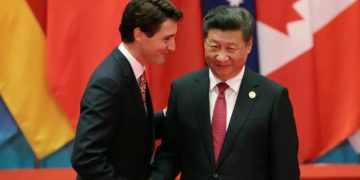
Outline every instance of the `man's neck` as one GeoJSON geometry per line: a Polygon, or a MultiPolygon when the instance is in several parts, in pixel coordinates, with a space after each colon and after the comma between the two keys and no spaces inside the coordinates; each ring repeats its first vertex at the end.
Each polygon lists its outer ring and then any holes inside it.
{"type": "Polygon", "coordinates": [[[137,44],[133,43],[123,43],[125,47],[129,52],[138,62],[144,66],[146,65],[145,60],[144,62],[144,58],[142,58],[141,53],[139,50],[140,49],[137,44]]]}

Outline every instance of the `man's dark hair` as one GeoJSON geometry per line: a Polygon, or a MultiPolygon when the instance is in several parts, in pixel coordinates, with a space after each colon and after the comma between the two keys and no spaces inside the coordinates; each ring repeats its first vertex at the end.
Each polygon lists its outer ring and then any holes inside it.
{"type": "Polygon", "coordinates": [[[176,22],[180,20],[183,15],[181,11],[167,0],[132,0],[126,7],[123,13],[122,20],[119,28],[120,34],[121,32],[122,41],[129,43],[134,41],[133,30],[138,26],[142,32],[145,32],[148,37],[152,37],[160,28],[160,26],[165,20],[170,19],[176,22]]]}
{"type": "Polygon", "coordinates": [[[213,28],[219,29],[223,31],[230,30],[239,30],[243,33],[243,37],[245,41],[248,41],[253,35],[254,23],[254,19],[250,12],[244,8],[238,7],[237,6],[221,5],[209,11],[205,17],[203,19],[203,31],[205,38],[207,37],[208,33],[209,30],[213,28]]]}

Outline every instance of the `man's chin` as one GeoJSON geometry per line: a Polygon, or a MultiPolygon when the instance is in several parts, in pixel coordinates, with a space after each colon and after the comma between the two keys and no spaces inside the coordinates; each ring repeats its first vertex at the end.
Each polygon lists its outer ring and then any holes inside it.
{"type": "Polygon", "coordinates": [[[157,60],[156,63],[157,64],[163,64],[167,61],[166,60],[165,58],[161,58],[157,60]]]}
{"type": "Polygon", "coordinates": [[[223,81],[225,81],[231,78],[228,77],[230,77],[229,73],[225,72],[217,71],[218,72],[213,72],[214,75],[219,79],[223,81]]]}

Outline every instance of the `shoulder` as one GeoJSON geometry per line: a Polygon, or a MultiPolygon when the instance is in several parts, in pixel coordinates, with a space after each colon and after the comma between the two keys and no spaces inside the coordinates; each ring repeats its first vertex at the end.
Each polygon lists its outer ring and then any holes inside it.
{"type": "Polygon", "coordinates": [[[130,64],[129,63],[123,54],[116,48],[97,66],[97,67],[94,72],[94,75],[110,75],[116,77],[116,74],[113,73],[119,73],[123,71],[130,70],[131,68],[130,64]]]}
{"type": "Polygon", "coordinates": [[[116,47],[95,69],[90,78],[88,84],[88,86],[99,84],[107,84],[107,86],[115,87],[119,87],[122,83],[125,74],[129,74],[129,71],[131,71],[131,67],[127,60],[126,59],[116,47]]]}
{"type": "Polygon", "coordinates": [[[173,81],[173,84],[180,85],[182,85],[191,84],[195,82],[200,81],[207,79],[208,79],[209,72],[208,67],[204,67],[204,68],[197,70],[193,71],[178,78],[173,81]]]}
{"type": "Polygon", "coordinates": [[[285,91],[287,91],[287,88],[283,85],[260,74],[251,70],[252,69],[246,68],[245,71],[244,77],[244,81],[248,81],[260,89],[267,92],[268,93],[277,93],[285,91]]]}

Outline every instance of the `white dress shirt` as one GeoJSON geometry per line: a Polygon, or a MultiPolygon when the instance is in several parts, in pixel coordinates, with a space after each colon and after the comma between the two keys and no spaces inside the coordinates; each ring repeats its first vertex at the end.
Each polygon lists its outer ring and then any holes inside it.
{"type": "MultiPolygon", "coordinates": [[[[225,94],[227,109],[226,125],[226,129],[227,129],[233,112],[236,101],[239,91],[242,79],[244,74],[245,66],[244,66],[238,75],[233,78],[226,81],[225,82],[229,87],[230,88],[226,89],[225,94]]],[[[223,81],[214,76],[210,68],[209,73],[209,78],[210,82],[209,91],[209,95],[210,115],[210,121],[212,122],[213,113],[215,104],[218,95],[219,89],[218,91],[217,84],[223,81]]]]}
{"type": "Polygon", "coordinates": [[[140,77],[143,73],[145,71],[145,67],[137,60],[136,60],[126,48],[125,44],[123,43],[121,43],[118,48],[123,54],[129,62],[133,71],[135,76],[139,86],[140,84],[140,77]]]}

